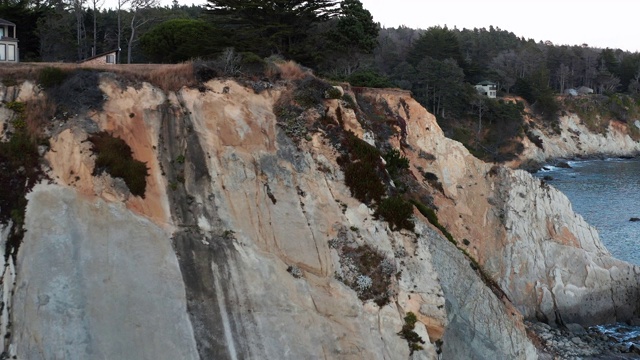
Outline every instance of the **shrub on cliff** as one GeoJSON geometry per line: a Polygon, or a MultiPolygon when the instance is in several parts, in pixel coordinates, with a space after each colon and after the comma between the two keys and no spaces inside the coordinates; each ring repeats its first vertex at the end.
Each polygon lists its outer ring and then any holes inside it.
{"type": "Polygon", "coordinates": [[[382,218],[389,223],[391,230],[395,230],[404,229],[412,231],[414,230],[414,224],[411,218],[413,214],[413,208],[412,204],[404,200],[398,196],[392,196],[381,201],[376,211],[376,216],[382,218]]]}
{"type": "Polygon", "coordinates": [[[426,342],[414,331],[415,325],[417,322],[417,316],[412,312],[408,312],[404,319],[405,323],[402,328],[398,335],[407,341],[410,349],[410,354],[412,355],[414,351],[422,350],[424,348],[420,345],[426,342]]]}
{"type": "Polygon", "coordinates": [[[393,179],[397,178],[397,177],[402,170],[409,169],[409,160],[405,157],[401,155],[400,151],[394,148],[385,153],[383,157],[386,163],[386,168],[391,178],[393,179]]]}
{"type": "Polygon", "coordinates": [[[44,89],[50,89],[54,87],[59,86],[68,76],[67,72],[59,68],[55,67],[46,67],[39,71],[38,80],[38,84],[44,89]]]}
{"type": "Polygon", "coordinates": [[[345,137],[342,144],[347,153],[339,159],[340,166],[342,166],[345,174],[345,184],[350,188],[352,196],[364,203],[369,204],[373,202],[378,203],[386,194],[386,188],[379,173],[383,167],[380,156],[380,152],[374,147],[359,138],[351,132],[346,132],[345,137]]]}
{"type": "Polygon", "coordinates": [[[97,156],[95,161],[94,176],[106,172],[113,177],[122,178],[133,195],[144,198],[146,189],[146,178],[148,171],[146,164],[133,158],[131,149],[124,140],[115,137],[105,132],[100,132],[89,137],[89,141],[93,143],[93,149],[97,156]]]}
{"type": "Polygon", "coordinates": [[[373,70],[362,70],[353,73],[345,79],[353,86],[362,87],[385,88],[389,88],[394,87],[393,82],[386,77],[373,70]]]}
{"type": "Polygon", "coordinates": [[[381,253],[368,245],[355,246],[355,244],[341,239],[335,239],[330,242],[330,246],[338,251],[341,266],[337,274],[337,278],[357,292],[359,298],[364,301],[373,300],[377,305],[382,306],[386,305],[393,294],[392,287],[392,278],[395,273],[395,264],[381,253]]]}

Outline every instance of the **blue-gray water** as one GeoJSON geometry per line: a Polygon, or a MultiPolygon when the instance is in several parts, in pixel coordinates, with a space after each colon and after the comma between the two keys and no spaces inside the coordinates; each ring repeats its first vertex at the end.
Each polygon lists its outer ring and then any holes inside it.
{"type": "Polygon", "coordinates": [[[549,176],[553,178],[549,183],[564,193],[572,203],[574,211],[582,215],[587,222],[597,228],[602,241],[614,257],[640,266],[640,222],[629,222],[630,218],[635,217],[640,218],[640,159],[629,160],[611,159],[601,160],[570,162],[572,168],[568,169],[560,168],[553,168],[549,171],[542,171],[537,173],[538,177],[549,176]]]}

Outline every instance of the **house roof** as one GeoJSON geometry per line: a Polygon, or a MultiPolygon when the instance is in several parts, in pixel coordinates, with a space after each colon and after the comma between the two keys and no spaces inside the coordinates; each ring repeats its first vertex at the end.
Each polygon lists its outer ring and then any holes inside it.
{"type": "Polygon", "coordinates": [[[8,25],[15,26],[15,24],[6,20],[0,18],[0,25],[8,25]]]}
{"type": "Polygon", "coordinates": [[[81,63],[98,58],[112,53],[117,53],[118,51],[118,49],[114,49],[116,50],[112,50],[87,58],[80,61],[78,62],[81,63]]]}
{"type": "Polygon", "coordinates": [[[484,85],[482,86],[489,85],[496,85],[496,83],[490,81],[484,80],[486,81],[483,81],[477,84],[478,85],[484,85]]]}

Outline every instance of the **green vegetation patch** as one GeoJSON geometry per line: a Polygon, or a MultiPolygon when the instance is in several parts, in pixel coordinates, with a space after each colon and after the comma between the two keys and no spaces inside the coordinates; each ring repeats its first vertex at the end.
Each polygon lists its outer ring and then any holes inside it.
{"type": "Polygon", "coordinates": [[[383,168],[380,152],[374,147],[359,138],[351,132],[346,132],[343,145],[346,150],[347,154],[340,158],[339,162],[343,167],[345,175],[345,183],[350,189],[352,196],[364,203],[369,204],[373,202],[378,203],[386,194],[386,188],[384,183],[380,174],[383,168]]]}
{"type": "Polygon", "coordinates": [[[124,140],[114,137],[106,132],[100,132],[90,136],[89,141],[93,143],[93,150],[96,155],[96,159],[94,171],[94,176],[106,172],[113,177],[122,178],[133,195],[144,198],[146,189],[146,178],[148,175],[148,169],[146,164],[133,158],[131,149],[124,140]]]}
{"type": "Polygon", "coordinates": [[[389,303],[389,299],[393,294],[392,287],[392,277],[396,272],[396,267],[394,262],[368,245],[354,246],[334,240],[332,244],[336,245],[340,256],[341,274],[337,278],[356,291],[360,299],[364,301],[372,300],[381,307],[389,303]]]}
{"type": "Polygon", "coordinates": [[[576,97],[568,97],[564,99],[564,105],[568,111],[575,113],[591,132],[602,134],[606,134],[610,121],[614,120],[627,124],[630,136],[636,141],[640,140],[640,130],[635,125],[635,121],[640,119],[640,104],[638,100],[628,95],[616,93],[609,95],[595,95],[576,97]]]}
{"type": "Polygon", "coordinates": [[[13,121],[16,129],[7,142],[0,142],[0,223],[6,224],[12,220],[13,226],[6,243],[5,258],[11,255],[15,257],[24,235],[24,219],[27,202],[25,196],[43,176],[39,163],[39,155],[37,145],[37,139],[33,139],[27,132],[26,127],[19,124],[24,124],[24,104],[17,102],[13,102],[6,105],[17,113],[13,121]]]}
{"type": "Polygon", "coordinates": [[[386,163],[386,168],[388,172],[392,179],[396,179],[399,175],[401,171],[409,169],[409,160],[401,154],[399,150],[393,148],[385,153],[383,157],[386,163]]]}
{"type": "Polygon", "coordinates": [[[22,130],[26,128],[26,107],[24,103],[16,101],[12,101],[14,102],[9,102],[4,105],[15,113],[11,121],[15,129],[22,130]]]}
{"type": "Polygon", "coordinates": [[[376,211],[376,216],[381,217],[389,223],[391,230],[397,230],[404,229],[412,231],[414,230],[414,223],[411,219],[413,215],[413,205],[398,196],[391,196],[381,201],[376,211]]]}
{"type": "Polygon", "coordinates": [[[55,67],[46,67],[41,69],[38,75],[38,84],[44,89],[51,89],[60,85],[64,82],[68,76],[67,72],[59,68],[55,67]]]}
{"type": "Polygon", "coordinates": [[[356,71],[345,79],[353,86],[360,87],[385,88],[390,88],[395,87],[394,83],[385,76],[380,74],[374,70],[368,69],[369,70],[364,70],[356,71]]]}
{"type": "Polygon", "coordinates": [[[409,346],[411,356],[415,351],[417,351],[425,349],[420,345],[426,342],[414,331],[417,320],[416,315],[412,312],[408,312],[404,319],[405,323],[401,330],[398,334],[402,338],[406,340],[409,346]]]}

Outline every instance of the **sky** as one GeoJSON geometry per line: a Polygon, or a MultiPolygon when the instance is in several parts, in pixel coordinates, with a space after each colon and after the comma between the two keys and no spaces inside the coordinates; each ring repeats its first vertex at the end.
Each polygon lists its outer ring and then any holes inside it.
{"type": "Polygon", "coordinates": [[[550,41],[557,45],[579,45],[585,43],[592,47],[615,48],[631,51],[640,51],[640,2],[636,0],[541,0],[534,1],[507,0],[361,0],[365,8],[371,12],[375,21],[386,27],[395,27],[403,25],[413,28],[426,28],[436,25],[469,29],[493,26],[515,33],[519,37],[532,38],[537,41],[550,41]]]}
{"type": "MultiPolygon", "coordinates": [[[[386,27],[405,26],[424,29],[436,25],[469,29],[493,26],[515,33],[519,37],[531,38],[537,41],[550,41],[557,45],[580,45],[585,43],[592,47],[607,48],[618,48],[630,51],[640,51],[640,0],[538,0],[534,1],[512,0],[360,0],[366,9],[370,11],[375,21],[386,27]]],[[[205,4],[207,0],[177,0],[183,4],[205,4]]],[[[160,0],[162,5],[170,5],[172,0],[160,0]]],[[[107,0],[107,7],[116,0],[107,0]]]]}

